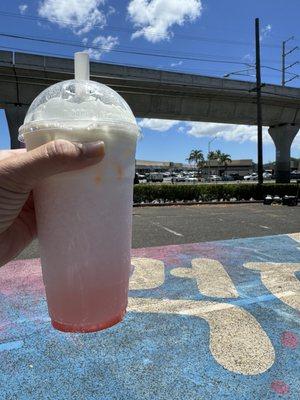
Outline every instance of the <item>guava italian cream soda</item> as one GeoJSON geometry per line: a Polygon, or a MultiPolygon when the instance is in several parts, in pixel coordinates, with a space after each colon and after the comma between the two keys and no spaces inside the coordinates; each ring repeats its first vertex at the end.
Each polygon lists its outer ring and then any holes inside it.
{"type": "Polygon", "coordinates": [[[25,118],[24,124],[19,129],[20,139],[24,141],[28,151],[54,139],[64,139],[74,142],[84,143],[102,140],[105,145],[105,157],[100,163],[80,170],[58,174],[44,180],[34,189],[34,198],[41,255],[42,270],[49,312],[54,328],[68,332],[90,332],[107,328],[121,321],[126,311],[130,268],[130,258],[132,223],[132,205],[136,142],[138,135],[138,128],[132,111],[121,96],[105,85],[89,80],[89,61],[87,53],[75,53],[75,79],[57,83],[43,91],[32,103],[25,118]]]}

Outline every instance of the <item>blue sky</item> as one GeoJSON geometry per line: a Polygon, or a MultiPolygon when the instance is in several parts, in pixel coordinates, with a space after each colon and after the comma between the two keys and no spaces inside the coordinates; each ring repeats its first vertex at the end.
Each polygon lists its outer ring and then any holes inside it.
{"type": "MultiPolygon", "coordinates": [[[[270,68],[280,68],[281,42],[291,36],[296,38],[288,43],[290,49],[300,44],[299,0],[221,0],[55,0],[37,0],[23,1],[12,0],[0,2],[1,33],[52,39],[65,42],[61,44],[51,44],[19,39],[11,39],[0,35],[0,48],[47,54],[52,54],[71,57],[73,53],[85,47],[90,54],[91,59],[109,62],[143,66],[222,77],[226,73],[238,71],[247,67],[238,63],[252,63],[254,59],[254,18],[259,17],[261,22],[262,82],[280,84],[281,73],[270,68]],[[129,54],[128,51],[163,54],[177,58],[129,54]],[[186,60],[190,56],[210,60],[205,62],[186,60]]],[[[138,144],[137,159],[184,161],[191,149],[197,148],[207,152],[208,144],[212,137],[218,135],[210,147],[230,154],[234,158],[251,158],[256,161],[256,127],[218,124],[196,123],[156,120],[138,120],[144,134],[138,144]]],[[[9,148],[9,141],[7,127],[4,113],[0,111],[0,148],[9,148]]],[[[264,161],[272,161],[275,156],[275,149],[265,129],[264,140],[264,161]]],[[[300,135],[299,133],[292,148],[292,156],[300,157],[300,135]]],[[[300,51],[295,51],[287,58],[289,64],[300,59],[300,51]]],[[[250,76],[232,76],[238,79],[255,80],[250,70],[250,76]]],[[[300,63],[289,71],[300,75],[300,63]]],[[[295,79],[288,85],[299,87],[300,79],[295,79]]]]}

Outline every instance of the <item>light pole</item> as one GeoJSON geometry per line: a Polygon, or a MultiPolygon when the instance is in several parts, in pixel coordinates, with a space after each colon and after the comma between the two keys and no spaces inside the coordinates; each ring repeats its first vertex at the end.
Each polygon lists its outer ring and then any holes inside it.
{"type": "MultiPolygon", "coordinates": [[[[213,141],[217,139],[217,136],[214,136],[208,143],[208,155],[209,157],[210,150],[210,146],[213,141]]],[[[209,178],[209,182],[211,182],[210,167],[210,158],[208,158],[208,166],[209,178]]]]}

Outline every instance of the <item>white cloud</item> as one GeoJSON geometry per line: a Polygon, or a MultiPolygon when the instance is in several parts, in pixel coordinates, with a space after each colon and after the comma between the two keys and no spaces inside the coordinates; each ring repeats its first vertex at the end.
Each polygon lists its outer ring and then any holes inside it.
{"type": "Polygon", "coordinates": [[[300,131],[299,131],[294,140],[292,146],[292,150],[294,150],[294,154],[298,157],[300,156],[300,131]]]}
{"type": "MultiPolygon", "coordinates": [[[[257,142],[257,127],[254,125],[246,125],[224,124],[217,123],[197,122],[187,122],[186,124],[187,128],[186,132],[190,135],[197,137],[206,136],[216,136],[223,139],[227,141],[232,141],[240,143],[243,143],[247,141],[257,142]]],[[[268,128],[263,126],[263,137],[265,143],[272,143],[272,139],[268,133],[268,128]]]]}
{"type": "MultiPolygon", "coordinates": [[[[190,135],[197,137],[202,137],[215,136],[226,141],[235,142],[242,144],[249,142],[257,143],[257,125],[246,125],[224,124],[215,123],[199,122],[185,122],[185,132],[190,135]]],[[[295,156],[300,156],[300,131],[299,131],[293,142],[292,147],[293,152],[295,156]]],[[[272,139],[268,132],[268,127],[263,127],[263,140],[264,144],[274,144],[272,139]]]]}
{"type": "Polygon", "coordinates": [[[261,41],[262,41],[269,36],[270,36],[271,30],[272,30],[272,26],[269,24],[267,25],[261,29],[260,40],[261,41]]]}
{"type": "MultiPolygon", "coordinates": [[[[102,54],[107,53],[110,51],[119,44],[119,42],[118,37],[110,36],[104,37],[106,36],[99,35],[93,39],[92,44],[93,48],[89,48],[85,51],[90,55],[91,58],[98,60],[101,58],[102,54]]],[[[89,39],[85,38],[82,41],[84,45],[87,45],[89,39]]]]}
{"type": "Polygon", "coordinates": [[[21,4],[23,5],[19,5],[19,7],[18,7],[20,12],[22,15],[25,14],[26,10],[27,12],[28,5],[26,4],[21,4]]]}
{"type": "Polygon", "coordinates": [[[106,25],[106,17],[104,12],[98,8],[104,5],[105,0],[43,0],[39,5],[38,12],[39,16],[45,18],[63,28],[70,28],[78,35],[89,32],[96,25],[102,28],[106,25]]]}
{"type": "Polygon", "coordinates": [[[150,130],[163,132],[168,130],[181,122],[182,121],[173,120],[153,119],[149,119],[145,118],[138,122],[138,125],[142,128],[150,129],[150,130]]]}
{"type": "Polygon", "coordinates": [[[171,67],[174,67],[179,66],[183,64],[183,61],[179,61],[177,62],[171,63],[171,67]]]}
{"type": "Polygon", "coordinates": [[[112,15],[116,13],[116,10],[113,6],[109,6],[108,9],[107,16],[112,15]]]}
{"type": "Polygon", "coordinates": [[[254,62],[254,54],[247,53],[247,55],[246,53],[243,57],[243,60],[247,62],[252,63],[254,62]]]}
{"type": "Polygon", "coordinates": [[[182,25],[186,22],[193,22],[201,15],[202,9],[202,0],[131,0],[127,8],[129,17],[134,26],[137,30],[132,34],[132,39],[137,38],[142,36],[149,41],[154,43],[162,40],[169,39],[173,34],[171,28],[175,25],[182,25]]]}
{"type": "MultiPolygon", "coordinates": [[[[218,123],[198,122],[188,122],[176,120],[149,119],[144,118],[137,123],[142,128],[143,128],[159,132],[164,132],[176,126],[176,130],[182,134],[187,134],[199,138],[216,136],[220,139],[230,142],[234,142],[242,144],[249,142],[257,143],[257,126],[253,125],[242,125],[218,123]]],[[[300,130],[294,141],[292,147],[294,155],[297,156],[300,150],[300,130]]],[[[264,144],[273,144],[272,139],[268,132],[268,127],[263,127],[263,140],[264,144]]]]}

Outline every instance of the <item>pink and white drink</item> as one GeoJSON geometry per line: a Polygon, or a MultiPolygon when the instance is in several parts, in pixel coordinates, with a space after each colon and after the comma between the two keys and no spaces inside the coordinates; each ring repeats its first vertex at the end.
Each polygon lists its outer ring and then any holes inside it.
{"type": "Polygon", "coordinates": [[[65,139],[78,142],[86,142],[101,140],[105,143],[105,157],[101,163],[83,170],[59,174],[45,180],[35,188],[34,193],[43,276],[49,312],[53,326],[57,329],[68,332],[90,332],[104,329],[121,321],[126,311],[130,268],[130,258],[132,223],[132,201],[136,143],[138,130],[135,118],[124,99],[107,86],[89,80],[89,62],[87,53],[75,53],[75,79],[58,83],[45,90],[32,102],[20,131],[20,137],[24,140],[28,151],[54,139],[65,139]]]}

